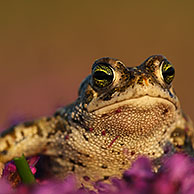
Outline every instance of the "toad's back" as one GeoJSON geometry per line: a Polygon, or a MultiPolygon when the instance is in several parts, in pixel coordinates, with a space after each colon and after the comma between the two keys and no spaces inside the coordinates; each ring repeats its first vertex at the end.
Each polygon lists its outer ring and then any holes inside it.
{"type": "Polygon", "coordinates": [[[49,170],[52,175],[62,178],[71,172],[75,173],[79,181],[86,185],[86,177],[92,181],[105,180],[112,176],[120,176],[125,169],[129,168],[131,164],[138,156],[143,155],[150,157],[156,166],[161,157],[172,154],[177,151],[182,151],[193,154],[193,130],[192,125],[188,118],[184,115],[180,107],[179,101],[172,87],[172,81],[174,77],[175,71],[172,65],[162,55],[155,55],[150,57],[140,65],[136,67],[126,67],[121,61],[111,58],[102,58],[96,61],[93,65],[91,74],[82,83],[79,90],[79,97],[74,103],[57,111],[53,117],[45,118],[31,122],[24,123],[14,127],[2,134],[0,141],[0,162],[5,163],[22,154],[29,156],[40,154],[46,156],[46,162],[44,168],[49,170]]]}

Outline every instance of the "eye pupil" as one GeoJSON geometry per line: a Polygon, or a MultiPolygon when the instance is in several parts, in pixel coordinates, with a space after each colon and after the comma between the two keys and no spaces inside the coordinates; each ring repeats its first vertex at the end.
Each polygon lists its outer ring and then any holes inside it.
{"type": "Polygon", "coordinates": [[[164,73],[163,71],[163,75],[164,77],[174,75],[175,71],[173,67],[168,68],[164,73]]]}
{"type": "Polygon", "coordinates": [[[110,80],[111,81],[113,77],[112,75],[109,75],[102,71],[96,71],[93,76],[94,76],[95,79],[102,80],[110,80]]]}
{"type": "Polygon", "coordinates": [[[162,73],[164,81],[168,84],[170,84],[172,81],[175,75],[175,70],[171,64],[169,62],[165,61],[163,64],[162,69],[162,73]]]}

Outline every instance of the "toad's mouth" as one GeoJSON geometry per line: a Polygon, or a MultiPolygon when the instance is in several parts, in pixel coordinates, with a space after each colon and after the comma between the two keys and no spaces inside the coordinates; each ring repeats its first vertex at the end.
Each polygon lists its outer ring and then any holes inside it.
{"type": "Polygon", "coordinates": [[[176,104],[175,104],[168,99],[159,97],[155,97],[147,95],[146,96],[130,99],[123,100],[118,102],[117,101],[111,104],[105,104],[100,107],[99,107],[94,110],[90,112],[92,112],[97,115],[106,114],[115,110],[119,112],[123,107],[128,107],[134,110],[135,112],[135,109],[140,110],[144,110],[144,111],[152,109],[154,110],[155,107],[162,106],[167,108],[165,109],[171,109],[171,111],[176,110],[177,108],[176,104]]]}

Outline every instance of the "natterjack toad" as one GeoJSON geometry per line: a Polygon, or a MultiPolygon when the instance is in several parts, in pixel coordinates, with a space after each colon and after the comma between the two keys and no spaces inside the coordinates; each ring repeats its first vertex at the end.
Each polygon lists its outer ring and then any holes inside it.
{"type": "Polygon", "coordinates": [[[105,180],[113,176],[121,176],[122,172],[130,167],[131,163],[139,156],[143,155],[149,157],[157,168],[158,162],[163,156],[170,155],[177,151],[182,151],[192,154],[193,150],[193,128],[189,118],[184,115],[181,109],[179,101],[172,87],[172,83],[175,73],[174,68],[166,58],[160,55],[155,55],[150,57],[140,65],[135,67],[127,67],[119,60],[111,58],[102,58],[95,61],[92,68],[92,72],[82,83],[79,90],[79,96],[75,102],[59,110],[51,117],[47,117],[15,126],[2,133],[0,140],[0,162],[4,164],[15,157],[20,156],[24,153],[25,157],[36,155],[44,155],[41,168],[48,171],[51,176],[63,178],[70,173],[74,173],[77,177],[80,183],[86,184],[88,180],[92,181],[105,180]]]}

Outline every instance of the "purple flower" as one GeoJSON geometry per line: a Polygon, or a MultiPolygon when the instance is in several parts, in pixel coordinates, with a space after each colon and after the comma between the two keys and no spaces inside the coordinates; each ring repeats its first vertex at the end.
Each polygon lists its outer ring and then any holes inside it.
{"type": "Polygon", "coordinates": [[[0,194],[11,194],[12,192],[11,186],[9,184],[6,180],[2,179],[0,179],[0,194]]]}
{"type": "Polygon", "coordinates": [[[163,166],[161,172],[156,174],[155,177],[156,177],[153,185],[153,189],[154,193],[165,193],[174,194],[178,192],[181,193],[186,194],[187,189],[188,190],[194,186],[194,181],[190,181],[190,177],[194,177],[194,168],[192,167],[194,164],[190,159],[190,157],[183,154],[175,154],[170,158],[166,159],[166,161],[163,166]]]}
{"type": "Polygon", "coordinates": [[[193,169],[192,167],[193,165],[190,160],[188,156],[181,154],[176,154],[168,160],[165,164],[164,167],[166,170],[168,174],[169,179],[174,182],[181,182],[188,174],[189,173],[193,173],[193,169]]]}
{"type": "MultiPolygon", "coordinates": [[[[150,160],[143,157],[138,159],[133,163],[132,167],[124,172],[122,178],[112,178],[110,184],[102,182],[97,182],[94,187],[94,190],[90,190],[84,187],[78,188],[76,186],[76,181],[74,176],[68,176],[65,180],[61,181],[57,180],[50,180],[44,181],[30,187],[21,184],[13,191],[8,183],[6,183],[4,179],[0,181],[0,194],[1,194],[1,191],[6,194],[21,194],[55,194],[53,193],[62,194],[97,194],[95,193],[104,194],[164,194],[174,194],[178,193],[185,194],[194,194],[194,160],[187,156],[182,154],[175,154],[175,155],[167,159],[162,166],[161,170],[156,173],[153,172],[150,160]]],[[[16,171],[15,167],[11,162],[6,167],[5,172],[10,172],[12,173],[16,171]]],[[[29,161],[32,170],[37,159],[34,158],[29,161]]]]}
{"type": "Polygon", "coordinates": [[[133,193],[150,193],[151,184],[153,180],[154,176],[154,173],[152,172],[151,163],[147,158],[143,157],[142,157],[138,159],[137,160],[132,166],[129,170],[125,171],[123,175],[123,179],[128,185],[128,190],[132,192],[133,193]]]}
{"type": "Polygon", "coordinates": [[[77,190],[76,189],[76,182],[74,177],[73,176],[69,176],[65,181],[60,181],[52,180],[54,181],[49,181],[45,184],[40,185],[36,187],[32,193],[33,194],[75,194],[77,190]]]}
{"type": "Polygon", "coordinates": [[[187,194],[188,193],[194,193],[194,161],[192,161],[190,157],[183,154],[176,154],[168,160],[164,166],[164,167],[166,170],[166,176],[169,181],[172,185],[173,183],[175,187],[181,191],[181,193],[187,194]]]}
{"type": "Polygon", "coordinates": [[[128,170],[124,172],[123,177],[123,178],[127,180],[128,179],[134,178],[145,179],[149,179],[153,177],[152,168],[151,163],[149,159],[144,157],[141,157],[137,159],[136,162],[133,163],[131,168],[128,170]]]}

